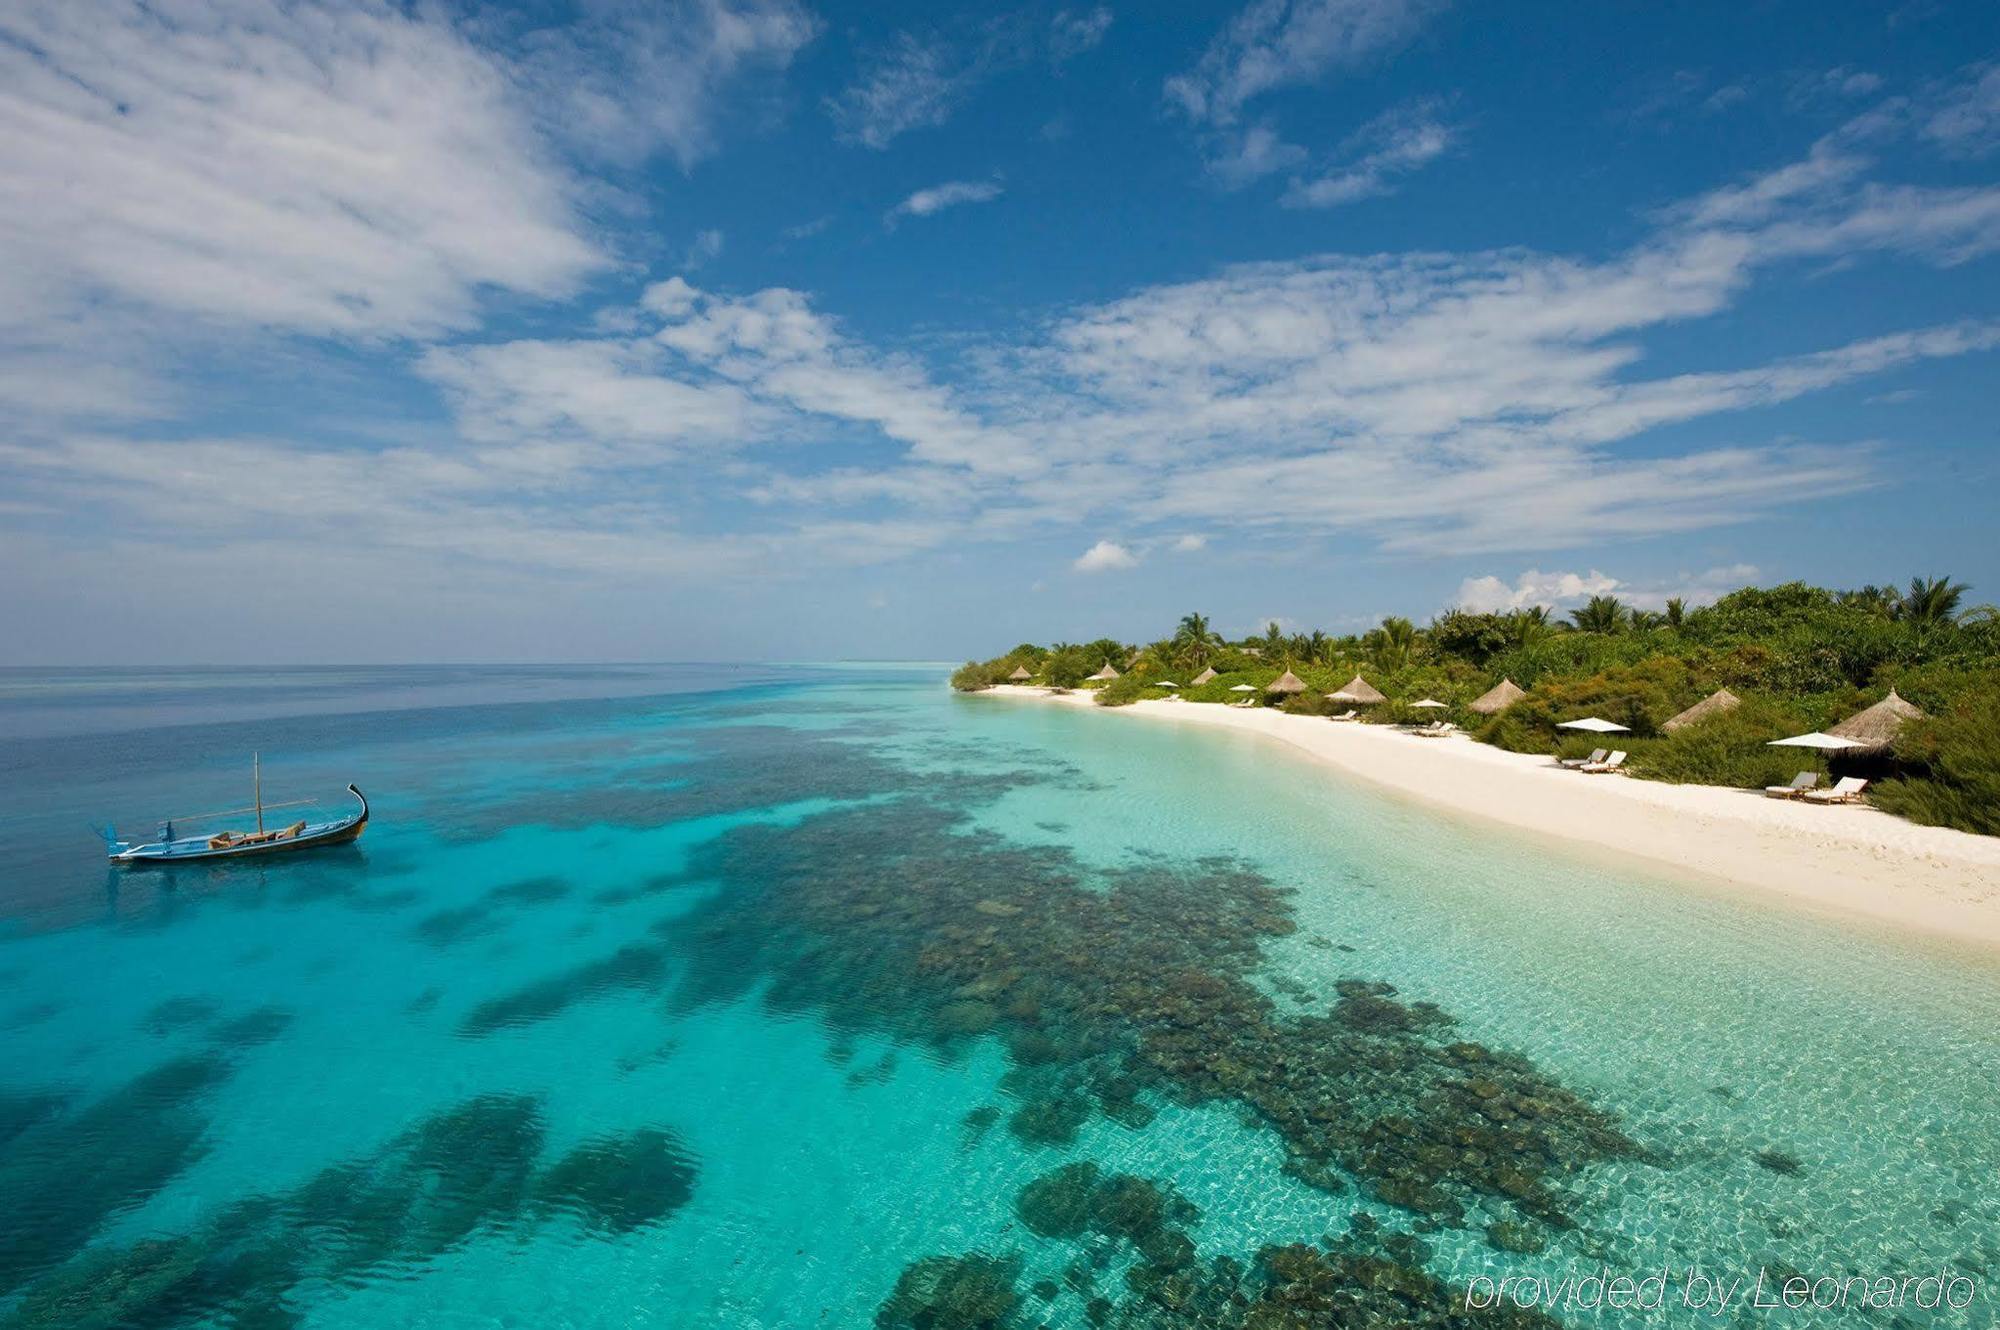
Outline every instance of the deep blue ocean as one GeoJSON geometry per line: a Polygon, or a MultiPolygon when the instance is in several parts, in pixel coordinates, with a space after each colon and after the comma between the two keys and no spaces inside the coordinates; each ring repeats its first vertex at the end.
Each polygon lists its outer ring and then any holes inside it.
{"type": "Polygon", "coordinates": [[[946,690],[942,666],[659,666],[0,671],[0,1325],[47,1327],[1246,1327],[1440,1324],[1486,1281],[1665,1275],[1660,1309],[1556,1308],[1568,1325],[1992,1325],[2000,1302],[2000,965],[1938,944],[1800,914],[1446,817],[1351,784],[1268,740],[946,690]],[[245,863],[113,870],[93,826],[146,837],[159,820],[247,804],[252,753],[261,753],[266,797],[344,811],[349,780],[368,792],[375,819],[357,845],[245,863]],[[1768,1297],[1787,1278],[1961,1277],[1977,1294],[1965,1310],[1892,1306],[1760,1311],[1748,1306],[1759,1271],[1768,1297]],[[1693,1269],[1740,1283],[1721,1315],[1684,1305],[1693,1269]]]}

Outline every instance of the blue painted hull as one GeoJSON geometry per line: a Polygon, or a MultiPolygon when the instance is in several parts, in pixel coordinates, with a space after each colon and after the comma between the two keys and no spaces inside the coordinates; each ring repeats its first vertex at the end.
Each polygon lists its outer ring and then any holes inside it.
{"type": "Polygon", "coordinates": [[[352,842],[361,835],[369,819],[369,805],[358,788],[350,784],[347,790],[360,802],[359,812],[342,819],[304,825],[296,833],[252,841],[218,845],[212,837],[189,837],[134,846],[115,846],[109,856],[111,862],[137,866],[194,862],[270,855],[352,842]]]}

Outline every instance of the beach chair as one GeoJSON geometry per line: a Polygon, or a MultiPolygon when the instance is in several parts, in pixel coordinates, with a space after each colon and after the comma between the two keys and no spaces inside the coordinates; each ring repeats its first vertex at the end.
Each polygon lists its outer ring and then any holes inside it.
{"type": "Polygon", "coordinates": [[[1811,771],[1800,771],[1789,785],[1763,787],[1767,797],[1783,799],[1795,799],[1800,795],[1817,787],[1820,777],[1819,773],[1811,771]]]}
{"type": "Polygon", "coordinates": [[[1869,783],[1867,779],[1855,777],[1843,777],[1830,789],[1804,791],[1800,797],[1809,802],[1824,804],[1835,804],[1861,802],[1862,793],[1869,783]]]}
{"type": "Polygon", "coordinates": [[[1451,722],[1438,722],[1427,728],[1416,732],[1422,737],[1448,737],[1457,732],[1457,726],[1451,722]]]}
{"type": "Polygon", "coordinates": [[[1329,717],[1330,720],[1337,722],[1348,722],[1355,721],[1358,716],[1358,710],[1350,708],[1349,710],[1342,714],[1329,717]]]}
{"type": "Polygon", "coordinates": [[[1559,764],[1567,768],[1576,769],[1601,762],[1606,758],[1608,750],[1601,748],[1593,750],[1588,757],[1580,758],[1561,759],[1559,764]]]}
{"type": "Polygon", "coordinates": [[[1596,774],[1610,773],[1618,771],[1627,757],[1627,753],[1623,751],[1613,751],[1604,761],[1587,764],[1577,769],[1586,772],[1596,774]]]}

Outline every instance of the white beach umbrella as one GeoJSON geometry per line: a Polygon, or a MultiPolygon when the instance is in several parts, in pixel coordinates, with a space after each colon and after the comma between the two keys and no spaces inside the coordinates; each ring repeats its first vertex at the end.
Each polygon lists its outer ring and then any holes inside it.
{"type": "Polygon", "coordinates": [[[1410,704],[1411,708],[1448,709],[1449,704],[1432,699],[1427,698],[1410,704]]]}
{"type": "Polygon", "coordinates": [[[1598,733],[1627,732],[1629,727],[1595,717],[1588,717],[1559,723],[1558,728],[1587,731],[1598,733]]]}
{"type": "Polygon", "coordinates": [[[1153,686],[1165,688],[1179,688],[1180,686],[1177,682],[1166,680],[1162,680],[1154,682],[1153,686]]]}
{"type": "Polygon", "coordinates": [[[1787,746],[1819,749],[1832,751],[1867,746],[1853,740],[1821,732],[1810,732],[1805,734],[1768,742],[1767,746],[1787,746]]]}
{"type": "Polygon", "coordinates": [[[1230,691],[1241,692],[1256,692],[1257,690],[1254,686],[1245,684],[1232,686],[1230,691]]]}

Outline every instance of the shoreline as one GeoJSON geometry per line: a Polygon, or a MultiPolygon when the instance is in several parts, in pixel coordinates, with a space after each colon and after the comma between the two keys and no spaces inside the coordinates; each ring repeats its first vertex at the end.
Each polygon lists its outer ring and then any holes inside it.
{"type": "MultiPolygon", "coordinates": [[[[1271,708],[1236,709],[1214,704],[1145,700],[1112,711],[1266,736],[1348,776],[1457,815],[1698,876],[1739,892],[1746,888],[1792,905],[1972,944],[1989,954],[2000,953],[2000,840],[1945,828],[1920,826],[1863,805],[1816,807],[1728,787],[1672,784],[1566,770],[1545,756],[1513,753],[1461,737],[1427,741],[1384,726],[1332,723],[1322,718],[1288,715],[1271,708]]],[[[1095,708],[1091,692],[1053,695],[1040,688],[1001,684],[979,694],[1095,708]]]]}

